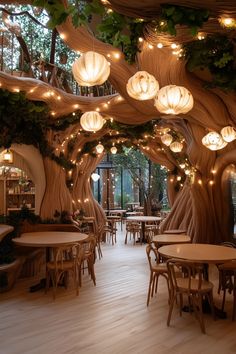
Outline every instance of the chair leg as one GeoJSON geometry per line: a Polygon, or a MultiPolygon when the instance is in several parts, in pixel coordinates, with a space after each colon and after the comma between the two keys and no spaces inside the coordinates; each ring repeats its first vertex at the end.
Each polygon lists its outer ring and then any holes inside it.
{"type": "Polygon", "coordinates": [[[235,321],[236,317],[236,274],[234,273],[233,289],[233,308],[232,321],[235,321]]]}
{"type": "Polygon", "coordinates": [[[203,315],[202,306],[202,296],[200,295],[199,294],[198,299],[194,294],[192,297],[193,303],[193,307],[198,320],[201,328],[202,333],[206,334],[205,333],[205,327],[203,315]]]}
{"type": "Polygon", "coordinates": [[[153,274],[151,271],[150,276],[149,285],[147,299],[147,307],[149,304],[150,298],[152,285],[153,281],[153,274]]]}
{"type": "Polygon", "coordinates": [[[176,294],[172,292],[172,295],[170,300],[169,311],[167,321],[167,326],[171,325],[170,324],[171,317],[172,313],[175,300],[176,295],[174,295],[176,294]]]}

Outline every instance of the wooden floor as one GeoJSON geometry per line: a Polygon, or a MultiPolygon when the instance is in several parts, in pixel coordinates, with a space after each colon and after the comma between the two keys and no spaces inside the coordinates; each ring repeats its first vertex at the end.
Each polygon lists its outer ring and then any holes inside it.
{"type": "MultiPolygon", "coordinates": [[[[182,319],[175,308],[170,328],[166,327],[166,322],[168,307],[166,285],[161,279],[158,295],[151,300],[150,306],[146,308],[146,300],[149,272],[145,251],[145,245],[123,245],[124,235],[120,234],[117,245],[103,245],[103,258],[96,263],[97,286],[95,287],[86,275],[79,297],[75,296],[73,289],[67,290],[60,288],[55,303],[51,291],[45,295],[43,290],[35,293],[28,293],[28,287],[35,283],[35,279],[20,280],[12,291],[1,295],[0,312],[0,354],[11,354],[104,354],[108,353],[115,354],[135,353],[160,354],[201,354],[218,353],[223,354],[236,353],[236,323],[231,322],[231,318],[214,321],[210,315],[205,315],[207,335],[202,334],[193,314],[184,313],[182,319]]],[[[227,297],[226,309],[231,313],[231,296],[227,297]]],[[[216,293],[215,298],[216,304],[220,304],[220,298],[216,293]]]]}

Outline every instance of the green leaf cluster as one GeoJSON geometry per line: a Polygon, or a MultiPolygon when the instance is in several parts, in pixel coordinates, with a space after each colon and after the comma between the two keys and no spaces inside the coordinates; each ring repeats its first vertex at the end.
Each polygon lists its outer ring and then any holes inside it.
{"type": "Polygon", "coordinates": [[[236,70],[234,64],[234,46],[233,41],[226,36],[221,34],[216,34],[211,36],[207,36],[204,40],[191,42],[184,45],[184,57],[187,61],[187,68],[191,71],[199,68],[202,69],[207,68],[212,75],[212,82],[209,86],[215,87],[219,87],[223,89],[234,90],[236,89],[236,70]]]}
{"type": "Polygon", "coordinates": [[[197,34],[198,28],[202,27],[203,23],[207,21],[209,17],[209,11],[205,9],[194,9],[186,7],[164,4],[166,5],[161,5],[161,14],[160,19],[167,23],[166,24],[165,30],[169,32],[172,35],[176,35],[176,25],[184,25],[191,29],[191,33],[193,36],[197,34]]]}
{"type": "Polygon", "coordinates": [[[51,130],[54,131],[65,130],[69,125],[78,123],[82,112],[78,111],[75,116],[71,115],[65,117],[62,117],[56,121],[51,122],[47,105],[43,102],[37,101],[31,101],[27,99],[25,93],[21,92],[17,93],[13,93],[6,90],[0,89],[0,122],[1,128],[0,143],[0,147],[9,148],[13,143],[31,145],[36,147],[45,158],[47,156],[66,169],[70,169],[75,166],[61,153],[59,156],[55,155],[54,150],[47,141],[47,132],[51,130]]]}

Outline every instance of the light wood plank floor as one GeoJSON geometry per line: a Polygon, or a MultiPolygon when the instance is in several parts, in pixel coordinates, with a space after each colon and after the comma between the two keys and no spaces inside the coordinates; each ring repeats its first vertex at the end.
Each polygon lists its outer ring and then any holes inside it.
{"type": "MultiPolygon", "coordinates": [[[[166,327],[166,322],[168,307],[166,285],[165,281],[161,279],[158,295],[151,299],[150,306],[146,308],[146,299],[149,276],[149,272],[144,245],[124,245],[124,234],[119,234],[117,245],[103,245],[103,258],[96,263],[97,286],[95,287],[85,274],[83,285],[78,298],[73,289],[66,290],[60,287],[54,303],[51,290],[45,295],[43,290],[35,293],[28,293],[28,287],[35,283],[35,279],[29,279],[19,280],[12,291],[1,295],[0,312],[0,354],[7,354],[95,354],[124,354],[128,353],[167,354],[183,354],[236,353],[236,323],[231,322],[230,314],[232,309],[231,296],[227,298],[226,308],[229,313],[228,319],[214,321],[210,315],[205,315],[207,335],[203,335],[198,324],[193,315],[185,313],[181,319],[176,307],[172,318],[171,327],[166,327]]],[[[221,298],[215,293],[215,304],[220,304],[221,298]]]]}

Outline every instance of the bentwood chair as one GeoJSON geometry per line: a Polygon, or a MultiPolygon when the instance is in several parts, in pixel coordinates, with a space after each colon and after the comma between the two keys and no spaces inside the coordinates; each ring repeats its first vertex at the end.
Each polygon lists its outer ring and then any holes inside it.
{"type": "Polygon", "coordinates": [[[59,284],[63,284],[67,288],[69,280],[70,273],[72,274],[74,283],[76,290],[76,295],[80,294],[79,293],[80,275],[78,271],[78,265],[82,263],[83,255],[84,251],[82,247],[78,244],[69,245],[55,248],[53,248],[52,253],[52,261],[47,262],[46,267],[46,287],[45,291],[49,290],[50,282],[52,283],[53,291],[53,297],[55,301],[57,288],[59,284]]]}
{"type": "Polygon", "coordinates": [[[130,239],[133,238],[133,242],[134,246],[136,242],[136,238],[140,237],[141,229],[140,223],[135,221],[131,221],[127,220],[126,223],[126,231],[125,240],[125,244],[127,244],[128,239],[128,235],[130,235],[130,239]]]}
{"type": "Polygon", "coordinates": [[[210,282],[203,279],[204,268],[203,264],[198,264],[189,261],[176,259],[167,259],[167,264],[170,286],[170,300],[169,311],[167,321],[167,325],[169,327],[174,304],[179,296],[180,303],[180,314],[182,317],[183,299],[184,294],[188,298],[189,304],[189,309],[193,308],[195,315],[199,322],[202,332],[205,333],[205,327],[202,308],[202,303],[203,297],[207,297],[210,305],[213,316],[214,316],[213,293],[213,284],[210,282]]]}
{"type": "MultiPolygon", "coordinates": [[[[96,280],[94,264],[95,264],[96,252],[95,250],[96,246],[96,239],[93,235],[89,235],[87,239],[82,243],[83,252],[82,261],[82,265],[81,267],[78,263],[79,271],[80,275],[82,270],[83,270],[83,274],[86,267],[87,270],[88,268],[88,272],[91,277],[93,281],[94,285],[96,285],[96,280]]],[[[82,277],[80,276],[80,287],[82,282],[82,277]]]]}
{"type": "Polygon", "coordinates": [[[166,263],[161,263],[160,261],[160,257],[158,251],[150,244],[149,243],[146,247],[146,252],[149,264],[150,270],[150,275],[148,292],[147,299],[147,305],[148,307],[150,301],[150,297],[153,297],[155,291],[156,294],[157,292],[159,276],[161,276],[165,278],[167,283],[168,291],[169,294],[169,287],[168,272],[166,263]]]}
{"type": "Polygon", "coordinates": [[[232,321],[236,321],[236,261],[232,261],[219,265],[218,266],[220,278],[220,282],[221,290],[223,290],[222,311],[224,311],[225,301],[226,295],[226,291],[227,289],[229,293],[233,293],[233,304],[232,321]]]}
{"type": "MultiPolygon", "coordinates": [[[[232,279],[233,273],[232,269],[227,271],[226,269],[222,270],[220,267],[220,264],[217,264],[217,266],[219,273],[219,278],[218,293],[219,295],[222,290],[223,292],[223,296],[222,309],[223,311],[224,307],[226,291],[227,289],[231,294],[233,287],[232,279]]],[[[225,241],[227,242],[222,242],[220,245],[227,247],[234,248],[236,248],[236,244],[229,242],[225,241]]]]}

